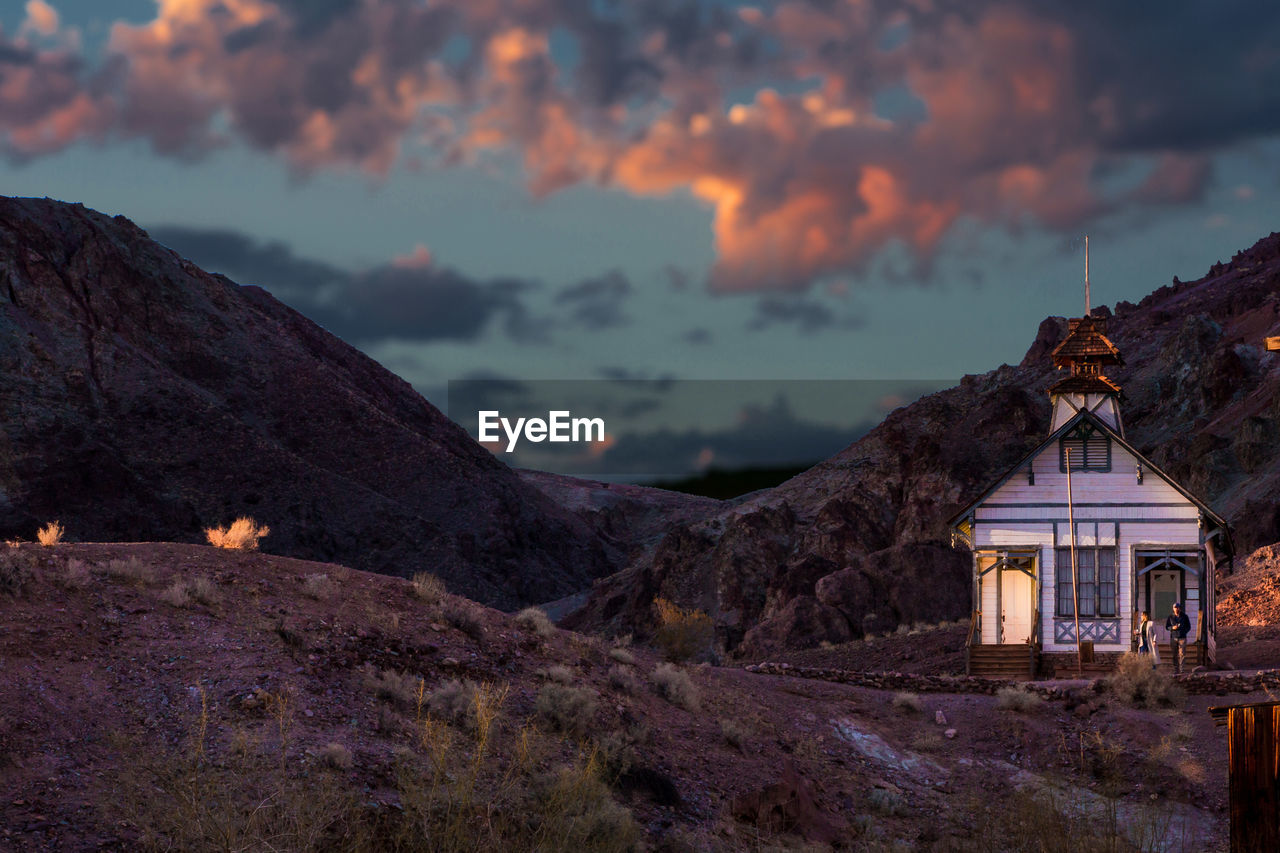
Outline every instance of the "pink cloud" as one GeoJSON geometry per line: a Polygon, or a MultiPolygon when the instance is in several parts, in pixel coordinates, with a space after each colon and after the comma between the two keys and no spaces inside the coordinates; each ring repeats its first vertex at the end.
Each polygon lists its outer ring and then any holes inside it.
{"type": "Polygon", "coordinates": [[[44,0],[31,0],[20,35],[0,45],[0,146],[16,157],[54,152],[80,140],[146,139],[163,155],[194,158],[233,142],[277,154],[297,173],[349,168],[384,178],[398,164],[467,164],[510,153],[519,158],[535,196],[586,182],[644,196],[688,195],[709,206],[716,254],[710,282],[719,291],[799,290],[832,275],[855,280],[891,245],[905,246],[924,271],[961,217],[1013,230],[1031,225],[1066,231],[1124,205],[1184,205],[1200,199],[1211,175],[1207,150],[1134,143],[1159,115],[1182,108],[1099,79],[1089,61],[1096,22],[1030,7],[977,3],[963,15],[925,1],[885,13],[872,4],[783,1],[758,9],[685,17],[644,4],[625,4],[614,17],[599,17],[591,5],[543,0],[443,0],[429,5],[386,0],[316,5],[280,0],[161,0],[153,21],[113,26],[105,64],[92,69],[70,48],[36,50],[24,34],[55,35],[59,16],[44,0]],[[1151,164],[1150,180],[1127,194],[1111,195],[1094,179],[1099,170],[1136,161],[1151,164]],[[876,115],[876,95],[895,88],[917,97],[924,117],[889,120],[876,115]],[[576,62],[564,63],[550,49],[554,32],[577,42],[576,62]],[[896,27],[910,32],[889,50],[880,43],[896,27]]]}

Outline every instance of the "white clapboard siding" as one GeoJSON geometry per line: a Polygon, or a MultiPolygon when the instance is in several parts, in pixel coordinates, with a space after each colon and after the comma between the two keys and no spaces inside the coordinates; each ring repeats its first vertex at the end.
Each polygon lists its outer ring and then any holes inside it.
{"type": "MultiPolygon", "coordinates": [[[[1111,472],[1072,471],[1072,494],[1074,502],[1168,504],[1190,504],[1183,495],[1151,471],[1145,470],[1142,484],[1136,482],[1137,459],[1112,441],[1111,472]]],[[[1035,484],[1028,484],[1025,468],[1014,473],[1009,480],[984,501],[984,505],[1066,502],[1066,474],[1060,470],[1058,444],[1054,441],[1032,460],[1035,484]]]]}
{"type": "Polygon", "coordinates": [[[980,548],[1000,547],[1013,548],[1036,547],[1052,547],[1054,539],[1053,523],[1005,524],[990,524],[979,521],[975,526],[975,547],[980,548]]]}

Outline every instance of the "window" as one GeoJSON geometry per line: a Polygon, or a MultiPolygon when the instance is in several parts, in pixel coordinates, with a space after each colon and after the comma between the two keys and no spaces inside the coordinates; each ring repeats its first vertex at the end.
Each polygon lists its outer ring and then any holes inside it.
{"type": "MultiPolygon", "coordinates": [[[[1081,618],[1114,618],[1118,613],[1116,561],[1116,550],[1112,548],[1076,548],[1076,562],[1077,582],[1081,618]]],[[[1071,548],[1057,548],[1056,554],[1057,603],[1056,616],[1069,618],[1074,616],[1072,578],[1071,548]]]]}
{"type": "Polygon", "coordinates": [[[1067,460],[1069,455],[1071,471],[1111,471],[1111,445],[1109,437],[1094,425],[1089,423],[1081,423],[1066,434],[1060,441],[1060,471],[1067,471],[1067,460]]]}

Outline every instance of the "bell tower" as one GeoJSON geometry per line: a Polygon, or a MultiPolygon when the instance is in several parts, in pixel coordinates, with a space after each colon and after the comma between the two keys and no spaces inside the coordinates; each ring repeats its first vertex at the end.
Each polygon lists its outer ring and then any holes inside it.
{"type": "Polygon", "coordinates": [[[1119,409],[1120,386],[1105,376],[1103,371],[1107,366],[1124,364],[1119,351],[1104,334],[1105,322],[1102,318],[1086,316],[1069,320],[1068,336],[1052,351],[1052,358],[1056,368],[1069,370],[1069,374],[1047,389],[1053,411],[1050,432],[1054,432],[1079,411],[1089,411],[1123,436],[1123,426],[1119,409]]]}

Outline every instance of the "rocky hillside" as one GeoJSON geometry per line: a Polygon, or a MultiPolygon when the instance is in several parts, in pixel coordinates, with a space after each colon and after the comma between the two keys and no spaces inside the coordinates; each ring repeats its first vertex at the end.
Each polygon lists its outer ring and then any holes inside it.
{"type": "Polygon", "coordinates": [[[267,555],[176,544],[0,546],[0,849],[7,851],[174,850],[404,851],[489,850],[1043,850],[1052,838],[1070,837],[1078,849],[1107,849],[1118,832],[1146,836],[1159,849],[1218,850],[1226,843],[1226,747],[1204,708],[1219,697],[1193,697],[1178,712],[1134,710],[1090,687],[1064,688],[1062,698],[1013,704],[997,696],[933,692],[897,697],[884,690],[713,667],[673,668],[642,648],[618,647],[387,576],[267,555]]]}
{"type": "MultiPolygon", "coordinates": [[[[880,426],[836,456],[771,491],[709,518],[674,528],[652,555],[597,586],[587,604],[569,623],[609,631],[646,633],[653,625],[652,599],[660,595],[713,615],[723,647],[754,657],[774,649],[840,641],[907,623],[959,618],[970,606],[969,557],[949,547],[945,520],[1046,435],[1049,412],[1046,390],[1056,374],[1047,356],[1066,331],[1064,318],[1048,318],[1019,366],[1005,366],[895,411],[880,426]]],[[[1120,302],[1109,322],[1108,335],[1119,347],[1128,366],[1107,374],[1123,385],[1126,434],[1151,459],[1233,521],[1240,553],[1280,538],[1280,356],[1264,352],[1263,337],[1280,329],[1280,235],[1273,234],[1198,280],[1161,287],[1137,305],[1120,302]]]]}
{"type": "Polygon", "coordinates": [[[262,291],[207,274],[158,244],[126,219],[48,200],[0,199],[0,538],[31,538],[39,524],[57,518],[73,539],[108,541],[202,541],[202,529],[246,513],[272,528],[262,547],[273,553],[402,575],[426,568],[444,577],[451,589],[502,608],[569,595],[609,569],[609,551],[586,523],[519,479],[396,376],[262,291]]]}

